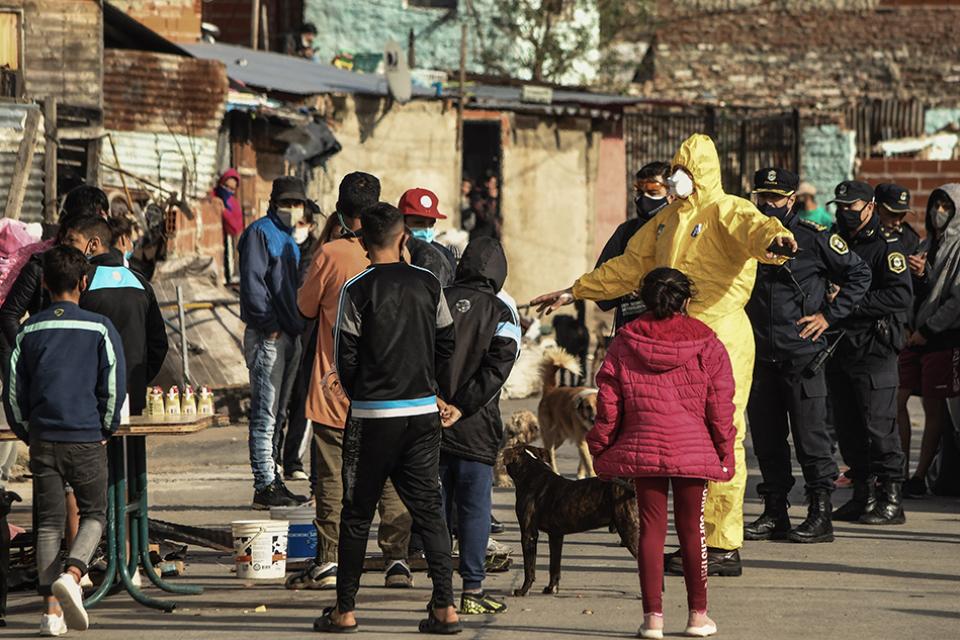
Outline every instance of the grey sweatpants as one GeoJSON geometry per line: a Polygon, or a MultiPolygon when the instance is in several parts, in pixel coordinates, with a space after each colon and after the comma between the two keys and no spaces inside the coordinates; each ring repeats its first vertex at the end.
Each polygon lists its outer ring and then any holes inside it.
{"type": "Polygon", "coordinates": [[[30,469],[33,475],[34,507],[34,520],[36,532],[36,553],[38,576],[38,590],[41,596],[51,596],[51,585],[66,568],[60,561],[60,551],[66,516],[63,484],[69,483],[75,495],[80,513],[80,524],[77,537],[68,551],[66,567],[76,567],[84,575],[98,545],[106,523],[108,470],[106,445],[99,443],[67,443],[35,441],[30,444],[30,469]]]}

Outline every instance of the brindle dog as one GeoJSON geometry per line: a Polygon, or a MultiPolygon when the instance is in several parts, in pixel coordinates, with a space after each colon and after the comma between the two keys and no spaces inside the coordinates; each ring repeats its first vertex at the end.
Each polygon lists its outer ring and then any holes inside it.
{"type": "Polygon", "coordinates": [[[5,617],[7,600],[10,545],[10,536],[7,518],[12,508],[13,502],[21,502],[21,497],[14,492],[0,489],[0,627],[6,627],[5,617]]]}
{"type": "Polygon", "coordinates": [[[562,477],[553,472],[549,465],[547,452],[543,449],[530,446],[515,446],[503,452],[507,470],[516,485],[516,512],[521,532],[521,541],[524,563],[524,580],[522,586],[514,591],[515,596],[525,596],[534,582],[539,532],[548,533],[550,550],[550,571],[549,582],[542,592],[546,594],[557,594],[561,575],[561,558],[564,535],[613,526],[632,555],[636,558],[639,533],[638,512],[635,493],[630,485],[621,480],[609,482],[594,478],[573,481],[562,477]]]}

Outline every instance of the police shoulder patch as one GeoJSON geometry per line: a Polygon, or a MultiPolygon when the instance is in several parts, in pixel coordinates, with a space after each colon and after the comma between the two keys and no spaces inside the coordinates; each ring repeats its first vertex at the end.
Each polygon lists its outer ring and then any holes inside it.
{"type": "Polygon", "coordinates": [[[798,223],[802,225],[818,232],[826,231],[827,227],[819,224],[811,220],[801,219],[798,223]]]}
{"type": "Polygon", "coordinates": [[[887,256],[888,266],[891,272],[898,274],[903,273],[907,268],[907,262],[903,254],[899,252],[892,252],[887,256]]]}
{"type": "Polygon", "coordinates": [[[837,234],[831,234],[829,241],[830,248],[839,255],[844,255],[848,253],[849,249],[847,243],[837,234]]]}

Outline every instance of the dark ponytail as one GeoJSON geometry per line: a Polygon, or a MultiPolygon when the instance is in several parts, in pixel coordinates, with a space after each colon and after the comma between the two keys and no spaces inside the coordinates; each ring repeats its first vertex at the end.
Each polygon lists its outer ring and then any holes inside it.
{"type": "Polygon", "coordinates": [[[641,284],[640,296],[648,311],[653,313],[656,319],[663,319],[681,312],[686,301],[695,295],[693,284],[685,274],[678,270],[667,267],[662,267],[655,269],[647,274],[641,284]]]}

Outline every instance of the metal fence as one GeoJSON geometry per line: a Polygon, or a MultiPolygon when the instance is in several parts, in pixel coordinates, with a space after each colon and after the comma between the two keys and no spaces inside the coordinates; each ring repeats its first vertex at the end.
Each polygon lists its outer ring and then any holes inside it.
{"type": "Polygon", "coordinates": [[[847,127],[856,133],[857,156],[861,158],[882,155],[874,146],[881,141],[902,138],[923,136],[925,129],[924,120],[926,105],[915,99],[906,100],[890,99],[875,99],[848,106],[844,113],[847,127]]]}
{"type": "Polygon", "coordinates": [[[799,172],[800,156],[800,119],[798,110],[774,113],[709,107],[695,108],[674,108],[657,106],[626,114],[624,121],[627,157],[628,184],[633,184],[633,175],[641,166],[654,161],[670,162],[682,142],[693,133],[705,133],[715,141],[720,159],[723,185],[727,193],[743,195],[750,191],[754,171],[766,166],[777,166],[799,172]]]}

